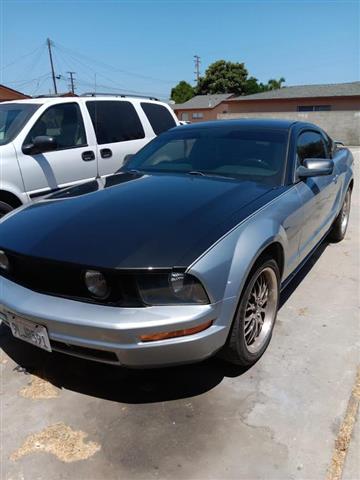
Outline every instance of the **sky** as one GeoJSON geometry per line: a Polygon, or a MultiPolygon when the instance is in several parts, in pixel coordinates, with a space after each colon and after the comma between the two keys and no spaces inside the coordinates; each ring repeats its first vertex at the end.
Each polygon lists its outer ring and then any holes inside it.
{"type": "Polygon", "coordinates": [[[141,93],[165,99],[169,97],[170,90],[179,80],[185,80],[194,85],[194,54],[201,57],[200,71],[204,73],[208,65],[219,59],[244,63],[250,75],[264,82],[271,78],[285,77],[287,85],[347,82],[360,80],[360,0],[281,0],[255,0],[251,1],[233,0],[191,0],[76,1],[0,0],[0,83],[32,95],[47,94],[53,90],[46,39],[50,38],[53,43],[53,54],[58,90],[64,92],[69,90],[68,72],[73,70],[77,94],[90,91],[141,93]]]}

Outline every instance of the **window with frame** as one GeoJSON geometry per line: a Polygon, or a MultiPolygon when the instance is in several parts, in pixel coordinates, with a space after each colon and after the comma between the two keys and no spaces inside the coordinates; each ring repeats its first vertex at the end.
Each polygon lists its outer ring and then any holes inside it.
{"type": "Polygon", "coordinates": [[[192,118],[195,119],[202,119],[204,116],[205,115],[201,112],[195,112],[192,114],[192,118]]]}
{"type": "Polygon", "coordinates": [[[298,161],[301,165],[306,158],[328,158],[327,150],[324,139],[320,133],[313,131],[307,131],[300,134],[297,141],[297,151],[298,161]]]}
{"type": "Polygon", "coordinates": [[[330,111],[331,109],[331,105],[305,105],[301,106],[301,105],[297,107],[297,110],[300,112],[319,111],[330,111]]]}
{"type": "Polygon", "coordinates": [[[132,140],[141,139],[145,137],[143,126],[134,107],[131,103],[126,101],[96,100],[85,102],[90,115],[95,132],[98,144],[104,144],[122,142],[132,140]]]}
{"type": "Polygon", "coordinates": [[[158,135],[163,132],[168,130],[176,126],[176,123],[173,117],[167,108],[161,105],[147,102],[142,102],[141,106],[145,114],[148,119],[155,134],[158,135]]]}
{"type": "Polygon", "coordinates": [[[181,120],[184,121],[189,121],[189,113],[187,112],[182,112],[181,115],[181,120]]]}
{"type": "Polygon", "coordinates": [[[87,146],[86,134],[80,109],[78,103],[64,103],[51,106],[42,114],[31,129],[26,138],[24,144],[33,143],[36,136],[49,136],[55,138],[57,145],[57,150],[87,146]]]}

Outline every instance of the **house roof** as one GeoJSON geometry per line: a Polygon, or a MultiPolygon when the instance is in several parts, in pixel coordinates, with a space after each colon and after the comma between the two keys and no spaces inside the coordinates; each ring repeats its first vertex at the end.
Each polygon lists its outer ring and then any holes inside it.
{"type": "Polygon", "coordinates": [[[300,85],[296,86],[283,87],[279,89],[269,91],[250,95],[234,97],[230,100],[231,102],[238,101],[267,100],[301,98],[349,96],[360,96],[360,81],[346,83],[330,84],[300,85]]]}
{"type": "Polygon", "coordinates": [[[6,90],[12,93],[14,93],[23,96],[25,98],[29,98],[29,95],[27,95],[23,93],[9,87],[2,84],[0,84],[0,89],[6,90]]]}
{"type": "Polygon", "coordinates": [[[186,102],[179,104],[171,105],[174,110],[187,109],[210,109],[214,108],[222,102],[228,99],[234,95],[229,93],[227,94],[200,95],[198,95],[192,98],[186,102]]]}

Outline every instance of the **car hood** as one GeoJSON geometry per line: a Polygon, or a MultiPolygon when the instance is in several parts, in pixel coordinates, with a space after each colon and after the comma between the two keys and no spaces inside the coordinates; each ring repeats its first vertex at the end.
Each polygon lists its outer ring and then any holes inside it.
{"type": "Polygon", "coordinates": [[[145,174],[124,172],[107,178],[105,182],[95,181],[63,191],[52,197],[32,205],[6,217],[0,222],[0,247],[23,255],[104,268],[167,268],[175,266],[188,266],[224,234],[262,205],[278,194],[273,188],[253,182],[211,177],[204,177],[181,174],[145,174]]]}

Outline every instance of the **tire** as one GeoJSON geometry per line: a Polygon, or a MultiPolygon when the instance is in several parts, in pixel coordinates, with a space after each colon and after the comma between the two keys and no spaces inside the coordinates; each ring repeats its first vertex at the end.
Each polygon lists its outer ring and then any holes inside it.
{"type": "Polygon", "coordinates": [[[263,257],[255,266],[250,273],[239,302],[228,339],[220,355],[224,359],[234,364],[245,367],[249,367],[258,361],[265,351],[270,342],[278,310],[280,290],[280,276],[279,267],[274,259],[267,257],[263,257]],[[261,296],[261,286],[266,282],[269,293],[265,302],[266,295],[265,290],[261,296]],[[252,316],[252,320],[248,319],[252,316]]]}
{"type": "Polygon", "coordinates": [[[10,204],[0,201],[0,218],[7,214],[8,213],[13,210],[13,208],[10,204]]]}
{"type": "Polygon", "coordinates": [[[351,189],[348,189],[345,195],[345,198],[341,209],[339,214],[333,224],[328,237],[330,242],[337,243],[344,239],[347,229],[349,220],[351,201],[351,189]]]}

